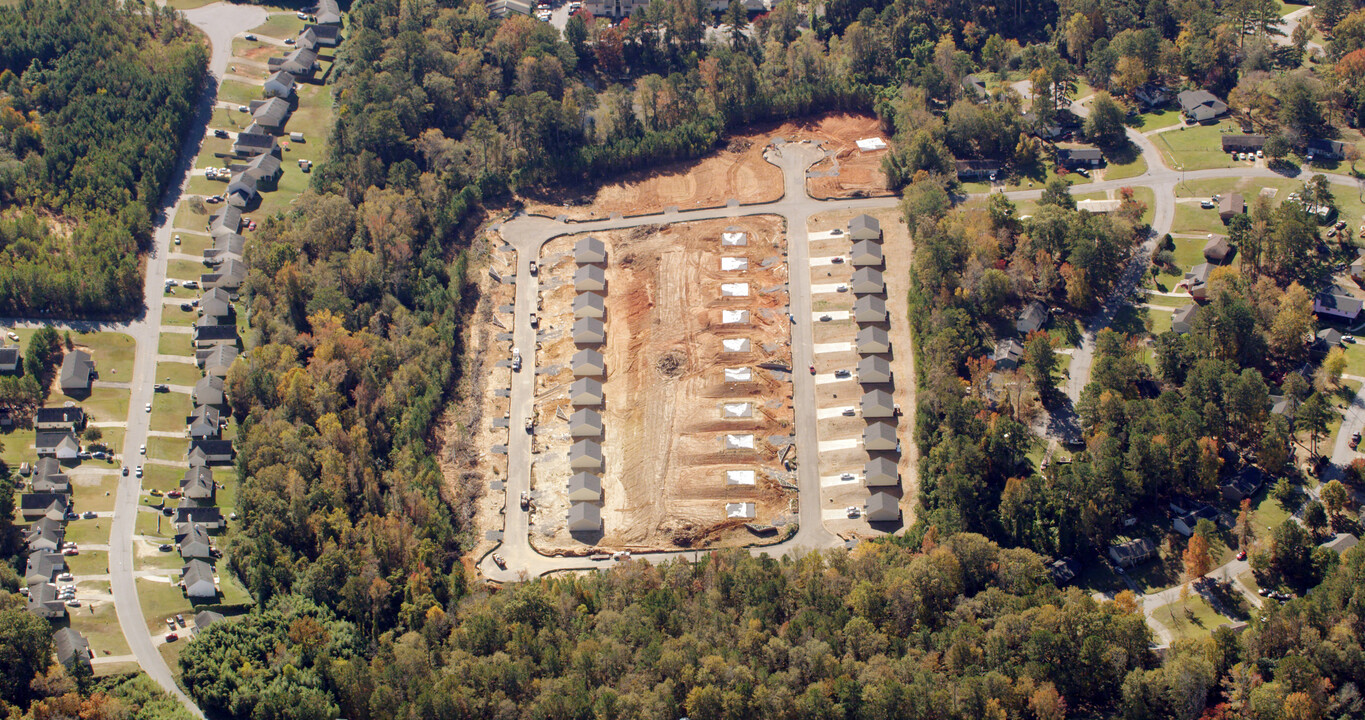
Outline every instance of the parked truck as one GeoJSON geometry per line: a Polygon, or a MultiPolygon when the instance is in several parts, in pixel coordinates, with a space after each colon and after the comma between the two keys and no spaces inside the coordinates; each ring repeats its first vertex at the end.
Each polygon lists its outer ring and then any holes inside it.
{"type": "Polygon", "coordinates": [[[512,348],[512,368],[514,372],[520,372],[522,365],[522,360],[518,348],[512,348]]]}

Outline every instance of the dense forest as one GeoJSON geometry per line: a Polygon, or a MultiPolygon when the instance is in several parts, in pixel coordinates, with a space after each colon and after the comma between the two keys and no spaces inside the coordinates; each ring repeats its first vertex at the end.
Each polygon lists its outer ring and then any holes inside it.
{"type": "Polygon", "coordinates": [[[193,117],[207,66],[207,50],[180,14],[153,3],[119,3],[112,0],[27,0],[0,8],[0,216],[0,311],[61,316],[106,315],[130,312],[140,305],[142,282],[137,250],[149,237],[153,215],[175,167],[183,135],[193,117]]]}

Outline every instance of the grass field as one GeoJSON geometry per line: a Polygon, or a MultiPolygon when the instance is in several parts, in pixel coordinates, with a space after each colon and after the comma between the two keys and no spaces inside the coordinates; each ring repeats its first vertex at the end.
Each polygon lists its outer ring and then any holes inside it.
{"type": "Polygon", "coordinates": [[[34,452],[35,431],[31,429],[15,429],[0,435],[0,444],[3,444],[3,450],[0,454],[0,458],[13,470],[17,470],[21,463],[37,461],[34,452]]]}
{"type": "Polygon", "coordinates": [[[228,79],[223,81],[220,85],[218,97],[220,101],[227,102],[237,106],[247,106],[251,101],[261,99],[262,87],[228,79]]]}
{"type": "Polygon", "coordinates": [[[174,228],[186,230],[204,231],[210,214],[209,206],[205,206],[206,212],[202,214],[194,212],[189,201],[182,201],[178,204],[173,224],[174,228]]]}
{"type": "Polygon", "coordinates": [[[153,400],[153,410],[151,416],[150,429],[155,431],[184,432],[186,425],[185,419],[193,410],[190,395],[178,393],[155,393],[153,400]]]}
{"type": "Polygon", "coordinates": [[[97,387],[92,389],[88,397],[78,399],[57,392],[50,396],[48,404],[60,404],[69,400],[82,406],[91,420],[96,422],[123,421],[127,418],[129,402],[129,390],[97,387]]]}
{"type": "Polygon", "coordinates": [[[198,317],[197,311],[192,309],[188,311],[180,309],[180,306],[167,304],[163,306],[162,313],[162,324],[165,325],[188,327],[193,326],[198,317]]]}
{"type": "Polygon", "coordinates": [[[1131,125],[1135,130],[1145,133],[1179,124],[1183,120],[1179,108],[1173,108],[1140,114],[1131,125]]]}
{"type": "MultiPolygon", "coordinates": [[[[96,656],[111,656],[128,655],[130,651],[119,624],[116,611],[112,600],[107,602],[87,603],[80,608],[69,608],[69,625],[86,637],[96,656]]],[[[102,585],[107,591],[108,583],[103,581],[102,585]]],[[[84,582],[78,587],[87,587],[84,582]]]]}
{"type": "Polygon", "coordinates": [[[103,551],[97,551],[81,550],[80,554],[66,557],[69,570],[75,576],[108,574],[108,553],[103,551]]]}
{"type": "Polygon", "coordinates": [[[252,29],[251,33],[283,40],[298,35],[305,27],[305,21],[298,19],[295,14],[281,14],[273,15],[264,23],[252,29]]]}
{"type": "Polygon", "coordinates": [[[175,467],[157,464],[149,464],[144,466],[144,476],[142,480],[142,485],[144,492],[151,489],[156,489],[164,493],[178,487],[186,468],[175,467]]]}
{"type": "Polygon", "coordinates": [[[148,631],[154,635],[163,634],[168,631],[165,619],[176,614],[193,614],[192,605],[178,586],[169,583],[154,581],[139,577],[136,581],[139,600],[146,619],[148,631]]]}
{"type": "Polygon", "coordinates": [[[72,478],[73,492],[73,501],[78,512],[94,511],[99,512],[113,510],[119,480],[119,476],[115,474],[101,474],[97,475],[79,474],[72,478]]]}
{"type": "Polygon", "coordinates": [[[109,542],[110,534],[109,519],[103,518],[68,521],[66,528],[66,541],[76,542],[78,546],[92,544],[104,544],[109,542]]]}
{"type": "Polygon", "coordinates": [[[138,514],[135,525],[137,533],[146,537],[166,542],[172,542],[174,535],[174,527],[170,520],[159,513],[143,511],[138,514]]]}
{"type": "Polygon", "coordinates": [[[1219,215],[1217,208],[1209,209],[1204,209],[1193,203],[1179,203],[1176,207],[1175,217],[1172,229],[1172,233],[1185,233],[1205,235],[1209,233],[1226,234],[1227,230],[1219,215]]]}
{"type": "Polygon", "coordinates": [[[180,246],[171,245],[171,251],[198,256],[213,245],[213,241],[211,237],[195,233],[183,233],[179,235],[183,241],[180,246]]]}
{"type": "Polygon", "coordinates": [[[184,363],[168,362],[158,363],[155,372],[155,377],[161,382],[176,385],[193,386],[203,377],[202,373],[196,366],[184,363]]]}
{"type": "Polygon", "coordinates": [[[1176,169],[1192,170],[1235,167],[1237,163],[1226,153],[1222,152],[1220,137],[1224,132],[1238,132],[1239,130],[1232,122],[1226,121],[1213,125],[1193,127],[1161,133],[1153,138],[1154,145],[1165,154],[1167,166],[1176,169]]]}
{"type": "Polygon", "coordinates": [[[1233,622],[1231,619],[1219,614],[1201,597],[1191,591],[1189,599],[1172,603],[1158,608],[1152,613],[1153,617],[1167,627],[1178,636],[1184,638],[1200,638],[1209,636],[1218,626],[1233,622]]]}
{"type": "Polygon", "coordinates": [[[1140,154],[1135,156],[1134,160],[1125,164],[1112,164],[1107,167],[1104,172],[1104,180],[1120,180],[1135,177],[1147,172],[1148,166],[1144,157],[1140,154]]]}
{"type": "Polygon", "coordinates": [[[152,458],[177,461],[185,459],[188,446],[188,439],[178,438],[150,437],[148,441],[148,457],[152,458]]]}
{"type": "Polygon", "coordinates": [[[186,334],[162,333],[159,338],[158,345],[158,354],[184,356],[193,358],[195,354],[192,336],[186,334]]]}

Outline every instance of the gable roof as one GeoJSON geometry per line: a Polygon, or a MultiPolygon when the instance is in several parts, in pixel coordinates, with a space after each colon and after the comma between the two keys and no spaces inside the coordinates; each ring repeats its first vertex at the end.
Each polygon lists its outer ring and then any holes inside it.
{"type": "Polygon", "coordinates": [[[898,520],[900,515],[898,498],[886,492],[873,492],[866,502],[866,517],[871,522],[886,522],[898,520]]]}
{"type": "Polygon", "coordinates": [[[217,593],[213,580],[213,567],[201,559],[193,559],[183,568],[181,580],[187,595],[192,598],[208,598],[215,597],[217,593]]]}
{"type": "Polygon", "coordinates": [[[864,481],[866,485],[883,485],[894,484],[900,481],[896,462],[888,457],[879,455],[868,460],[864,467],[864,481]]]}
{"type": "Polygon", "coordinates": [[[606,258],[606,246],[599,238],[589,236],[578,240],[574,246],[574,252],[575,262],[579,264],[603,263],[606,258]]]}
{"type": "Polygon", "coordinates": [[[877,356],[868,356],[860,359],[857,365],[857,375],[860,383],[884,383],[891,381],[891,366],[887,359],[877,356]]]}
{"type": "Polygon", "coordinates": [[[94,364],[90,354],[78,349],[67,352],[63,358],[60,371],[60,386],[65,387],[88,387],[94,370],[94,364]]]}
{"type": "Polygon", "coordinates": [[[277,129],[282,128],[291,110],[289,103],[285,100],[280,98],[271,98],[258,104],[251,112],[254,122],[267,129],[277,129]]]}
{"type": "Polygon", "coordinates": [[[206,528],[202,523],[194,522],[187,525],[187,532],[178,541],[182,558],[189,559],[203,559],[212,557],[212,546],[210,537],[206,528]]]}
{"type": "Polygon", "coordinates": [[[35,435],[35,448],[40,452],[54,452],[62,449],[79,451],[79,445],[71,431],[38,431],[35,435]]]}
{"type": "Polygon", "coordinates": [[[1172,314],[1172,329],[1179,333],[1183,334],[1189,332],[1196,317],[1198,312],[1198,306],[1194,304],[1190,304],[1177,309],[1172,314]]]}
{"type": "Polygon", "coordinates": [[[876,389],[864,393],[860,402],[862,415],[866,418],[879,417],[893,417],[895,408],[895,403],[890,393],[882,389],[876,389]]]}
{"type": "Polygon", "coordinates": [[[894,450],[898,444],[895,426],[885,420],[870,423],[864,428],[863,438],[865,448],[869,450],[894,450]]]}
{"type": "Polygon", "coordinates": [[[602,405],[603,395],[602,383],[597,379],[590,377],[582,377],[575,380],[570,386],[570,401],[575,405],[602,405]]]}
{"type": "Polygon", "coordinates": [[[39,408],[35,413],[34,422],[40,424],[82,425],[85,421],[85,414],[82,408],[76,406],[48,407],[39,408]]]}
{"type": "Polygon", "coordinates": [[[598,530],[601,526],[601,510],[598,505],[587,502],[573,502],[570,507],[568,515],[568,527],[571,532],[576,532],[598,530]]]}
{"type": "Polygon", "coordinates": [[[580,408],[572,413],[569,419],[570,433],[571,437],[601,437],[603,433],[603,420],[600,412],[587,408],[580,408]]]}
{"type": "Polygon", "coordinates": [[[993,351],[991,358],[997,365],[1017,366],[1021,360],[1024,352],[1024,347],[1018,341],[1013,338],[1005,338],[997,343],[993,351]]]}
{"type": "Polygon", "coordinates": [[[208,610],[204,610],[194,615],[194,623],[196,630],[201,632],[207,629],[213,625],[224,620],[225,616],[220,613],[208,610]]]}
{"type": "Polygon", "coordinates": [[[1042,328],[1047,319],[1047,312],[1041,302],[1035,301],[1025,307],[1019,316],[1015,325],[1016,330],[1023,336],[1042,328]]]}
{"type": "Polygon", "coordinates": [[[873,354],[887,352],[890,347],[889,335],[884,328],[872,326],[859,329],[855,339],[855,347],[860,354],[873,354]]]}
{"type": "Polygon", "coordinates": [[[342,17],[338,1],[336,0],[319,0],[317,7],[316,18],[318,23],[325,25],[338,25],[342,23],[342,17]]]}
{"type": "Polygon", "coordinates": [[[590,376],[600,376],[604,374],[605,366],[603,354],[593,349],[584,349],[577,352],[572,356],[571,365],[575,377],[590,376]]]}
{"type": "Polygon", "coordinates": [[[600,344],[605,342],[605,325],[601,319],[590,317],[576,319],[572,327],[572,337],[574,342],[578,344],[600,344]]]}
{"type": "Polygon", "coordinates": [[[1094,147],[1084,146],[1085,147],[1065,148],[1057,148],[1058,162],[1064,164],[1072,162],[1092,162],[1102,160],[1102,153],[1099,148],[1094,147]]]}
{"type": "Polygon", "coordinates": [[[187,469],[180,482],[180,486],[183,497],[198,500],[213,500],[216,494],[216,487],[212,471],[208,467],[201,465],[187,469]]]}
{"type": "Polygon", "coordinates": [[[88,640],[77,631],[68,626],[58,630],[52,635],[58,660],[62,665],[67,666],[77,663],[89,667],[91,650],[88,640]]]}
{"type": "Polygon", "coordinates": [[[224,384],[222,377],[212,376],[206,376],[198,381],[194,387],[192,398],[193,402],[197,404],[222,405],[225,401],[224,384]]]}
{"type": "Polygon", "coordinates": [[[884,258],[881,244],[871,240],[859,240],[854,243],[851,250],[851,262],[855,265],[880,265],[884,258]]]}
{"type": "Polygon", "coordinates": [[[1321,310],[1334,314],[1354,317],[1360,313],[1362,308],[1362,301],[1352,296],[1326,291],[1315,296],[1315,306],[1321,310]]]}
{"type": "Polygon", "coordinates": [[[278,65],[279,69],[294,75],[310,75],[316,70],[317,62],[317,53],[314,49],[307,47],[298,47],[286,55],[278,65]]]}
{"type": "Polygon", "coordinates": [[[1222,236],[1216,236],[1205,244],[1203,251],[1204,257],[1210,261],[1221,262],[1226,259],[1231,250],[1231,247],[1226,237],[1222,236]]]}

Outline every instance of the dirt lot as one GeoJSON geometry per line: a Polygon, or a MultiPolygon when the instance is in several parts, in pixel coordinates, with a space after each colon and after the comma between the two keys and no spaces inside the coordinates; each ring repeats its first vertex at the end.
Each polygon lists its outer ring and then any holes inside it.
{"type": "MultiPolygon", "coordinates": [[[[819,473],[822,479],[821,505],[827,527],[845,538],[880,535],[886,528],[874,528],[862,519],[847,519],[844,508],[863,505],[871,492],[859,481],[843,481],[844,472],[859,478],[870,454],[861,446],[861,435],[868,422],[856,414],[846,417],[840,409],[858,406],[864,389],[855,378],[835,378],[835,370],[853,370],[861,357],[851,348],[843,350],[832,349],[834,343],[853,342],[859,326],[850,319],[837,319],[827,322],[814,321],[814,343],[831,349],[816,355],[817,381],[816,400],[822,414],[817,429],[821,445],[819,473]],[[849,438],[859,441],[852,447],[844,446],[849,438]]],[[[886,300],[889,322],[876,324],[887,329],[893,350],[886,357],[891,363],[893,384],[875,387],[889,390],[904,413],[896,422],[903,452],[896,457],[901,487],[876,487],[899,497],[904,527],[911,525],[917,493],[915,470],[917,455],[913,439],[914,413],[914,369],[909,328],[907,298],[912,248],[908,230],[897,210],[893,208],[867,212],[881,222],[885,259],[886,300]]],[[[810,247],[813,300],[815,313],[828,313],[851,310],[855,299],[849,292],[828,292],[831,287],[848,281],[853,269],[847,264],[817,264],[817,259],[849,253],[850,241],[844,236],[811,240],[810,247]]],[[[814,233],[845,227],[858,212],[840,211],[811,217],[807,231],[814,233]]]]}
{"type": "Polygon", "coordinates": [[[807,190],[813,198],[826,199],[890,195],[885,174],[880,167],[887,150],[863,152],[856,145],[857,140],[876,137],[888,140],[875,117],[856,115],[830,115],[797,129],[791,137],[797,140],[811,138],[821,141],[825,150],[831,155],[808,170],[807,190]]]}
{"type": "Polygon", "coordinates": [[[566,529],[569,432],[566,420],[572,411],[567,390],[573,379],[570,358],[577,349],[571,338],[574,263],[571,250],[579,235],[549,242],[542,253],[541,344],[538,354],[536,454],[532,484],[536,503],[532,540],[543,551],[595,544],[607,548],[668,548],[753,543],[743,519],[727,518],[726,503],[756,503],[752,523],[767,524],[789,509],[789,493],[779,487],[781,453],[793,431],[789,372],[790,356],[784,236],[780,218],[756,217],[650,227],[597,235],[607,246],[606,343],[601,349],[606,362],[602,489],[603,529],[600,538],[571,537],[566,529]],[[747,246],[721,246],[721,232],[733,225],[747,234],[747,246]],[[756,470],[755,485],[727,485],[726,470],[756,470]],[[726,449],[726,435],[752,435],[753,449],[726,449]],[[725,368],[752,368],[749,382],[725,382],[725,368]],[[747,270],[721,271],[721,257],[748,259],[747,270]],[[748,296],[723,296],[722,284],[748,283],[748,296]],[[722,323],[726,310],[748,310],[748,323],[722,323]],[[725,352],[723,340],[748,339],[748,352],[725,352]],[[749,407],[740,417],[724,417],[726,405],[749,407]]]}
{"type": "MultiPolygon", "coordinates": [[[[510,386],[511,372],[506,362],[510,354],[510,341],[499,339],[501,333],[510,332],[515,286],[494,280],[494,275],[512,275],[515,271],[516,253],[499,249],[501,241],[494,239],[475,249],[467,275],[479,287],[479,298],[474,313],[477,322],[467,322],[462,340],[465,347],[463,377],[456,390],[456,396],[442,418],[438,434],[444,446],[440,457],[448,500],[462,518],[473,515],[476,528],[501,530],[505,493],[492,490],[492,484],[505,480],[507,465],[505,450],[500,453],[494,450],[507,444],[507,427],[493,427],[508,416],[509,402],[505,392],[510,386]]],[[[465,558],[476,559],[497,542],[480,535],[473,551],[465,558]]]]}
{"type": "Polygon", "coordinates": [[[823,117],[762,126],[728,139],[722,149],[700,160],[676,163],[630,174],[613,183],[576,192],[570,190],[558,195],[543,194],[525,198],[527,212],[554,217],[564,215],[573,220],[600,219],[615,213],[630,215],[657,213],[672,205],[684,209],[724,206],[731,198],[745,204],[775,201],[783,196],[781,171],[764,159],[763,153],[773,136],[791,140],[816,139],[837,156],[819,163],[812,171],[831,172],[837,168],[836,176],[809,179],[808,188],[815,197],[828,198],[887,194],[885,177],[879,167],[886,150],[861,154],[854,141],[870,137],[886,137],[875,118],[855,115],[829,115],[823,117]]]}

